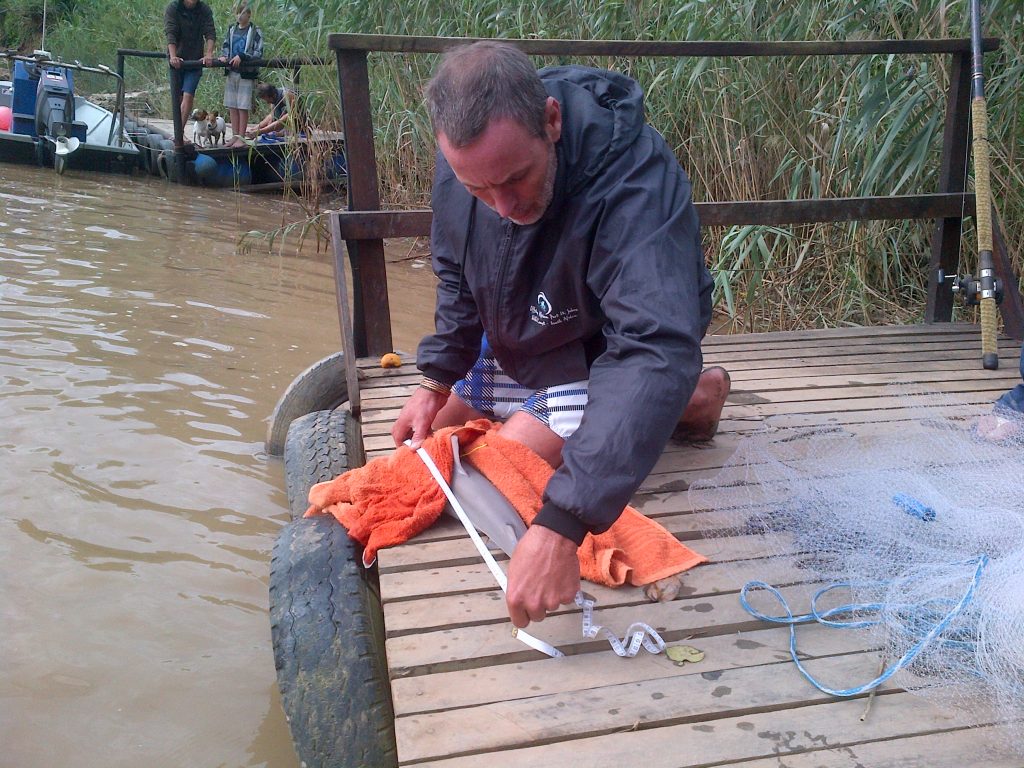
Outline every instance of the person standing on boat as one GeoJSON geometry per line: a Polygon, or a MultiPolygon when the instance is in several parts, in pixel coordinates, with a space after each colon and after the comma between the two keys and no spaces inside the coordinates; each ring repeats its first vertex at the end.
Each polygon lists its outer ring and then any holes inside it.
{"type": "MultiPolygon", "coordinates": [[[[201,59],[204,66],[212,66],[216,34],[213,14],[209,5],[203,0],[171,0],[164,11],[164,29],[166,37],[169,65],[180,70],[183,61],[201,59]]],[[[193,107],[194,96],[202,74],[202,68],[182,71],[182,94],[180,107],[181,111],[182,127],[186,124],[193,107]]]]}
{"type": "Polygon", "coordinates": [[[226,78],[224,96],[224,105],[229,111],[233,139],[230,146],[246,146],[243,138],[248,128],[248,115],[252,105],[252,99],[255,82],[258,76],[258,68],[246,63],[263,58],[263,39],[258,27],[251,22],[251,9],[246,1],[236,7],[236,23],[230,26],[222,46],[220,61],[229,64],[229,69],[225,69],[226,78]]]}
{"type": "Polygon", "coordinates": [[[512,554],[508,572],[507,605],[512,622],[520,628],[573,600],[581,584],[576,550],[587,533],[608,530],[652,467],[676,428],[692,439],[709,439],[715,433],[730,381],[723,368],[702,369],[701,340],[710,322],[712,280],[706,268],[689,180],[662,136],[645,122],[641,86],[622,74],[573,65],[536,71],[524,53],[507,42],[486,41],[450,50],[426,88],[426,99],[439,149],[433,188],[432,258],[438,284],[434,332],[417,349],[422,383],[406,402],[391,432],[397,446],[410,438],[414,448],[434,429],[484,417],[505,420],[501,435],[524,443],[556,468],[544,494],[544,504],[512,554]]]}

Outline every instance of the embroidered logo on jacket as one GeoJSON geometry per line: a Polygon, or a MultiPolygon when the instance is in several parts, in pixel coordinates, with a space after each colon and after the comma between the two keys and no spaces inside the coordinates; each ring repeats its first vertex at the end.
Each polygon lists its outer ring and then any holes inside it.
{"type": "Polygon", "coordinates": [[[571,320],[579,316],[579,309],[575,307],[556,311],[551,304],[544,292],[539,292],[535,302],[530,308],[530,316],[532,321],[541,326],[557,325],[571,320]]]}

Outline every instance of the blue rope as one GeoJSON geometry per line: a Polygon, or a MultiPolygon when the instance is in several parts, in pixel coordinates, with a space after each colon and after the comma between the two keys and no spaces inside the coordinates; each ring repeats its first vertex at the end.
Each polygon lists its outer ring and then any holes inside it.
{"type": "MultiPolygon", "coordinates": [[[[938,598],[915,605],[887,605],[883,603],[850,603],[820,612],[817,606],[819,600],[834,589],[854,587],[851,582],[841,582],[827,586],[817,591],[812,598],[810,612],[795,616],[780,591],[767,583],[759,581],[748,582],[741,591],[739,599],[744,609],[754,617],[775,624],[788,625],[790,630],[790,654],[798,669],[809,682],[824,693],[841,697],[855,696],[877,688],[899,671],[912,663],[924,648],[947,629],[952,622],[972,602],[983,572],[989,560],[987,555],[980,556],[950,564],[954,566],[974,566],[974,573],[970,584],[962,597],[954,603],[950,598],[938,598]],[[882,622],[882,618],[864,619],[841,619],[836,617],[847,615],[879,614],[887,610],[906,611],[906,615],[912,616],[915,630],[907,634],[920,638],[901,657],[872,681],[856,687],[838,690],[827,687],[814,678],[803,665],[798,655],[796,640],[796,625],[814,622],[830,627],[852,629],[876,626],[882,622]],[[773,616],[762,613],[751,606],[746,594],[753,589],[765,590],[777,599],[785,612],[784,616],[773,616]],[[928,628],[922,635],[920,631],[928,628]]],[[[972,648],[974,643],[958,638],[944,638],[942,642],[964,650],[972,648]]]]}

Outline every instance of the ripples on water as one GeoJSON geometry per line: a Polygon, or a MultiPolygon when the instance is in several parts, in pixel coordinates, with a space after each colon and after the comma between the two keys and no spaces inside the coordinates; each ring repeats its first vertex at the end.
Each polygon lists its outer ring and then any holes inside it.
{"type": "MultiPolygon", "coordinates": [[[[339,345],[330,262],[314,248],[237,252],[239,233],[281,224],[300,215],[297,209],[272,198],[176,187],[148,178],[91,176],[0,165],[0,498],[0,621],[4,663],[0,670],[0,764],[23,766],[287,766],[296,764],[276,690],[266,611],[269,549],[286,515],[280,464],[262,455],[266,421],[278,396],[298,372],[339,345]]],[[[404,304],[421,310],[398,345],[407,348],[429,323],[431,288],[426,273],[412,274],[404,304]]]]}

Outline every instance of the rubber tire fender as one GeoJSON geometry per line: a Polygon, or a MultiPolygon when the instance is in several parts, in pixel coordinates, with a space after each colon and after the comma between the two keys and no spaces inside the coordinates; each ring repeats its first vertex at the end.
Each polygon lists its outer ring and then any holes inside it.
{"type": "Polygon", "coordinates": [[[332,411],[315,411],[294,420],[289,428],[284,449],[284,456],[286,491],[293,519],[300,519],[308,507],[308,491],[313,484],[332,479],[352,467],[362,466],[365,462],[360,426],[347,408],[339,408],[332,411]]]}
{"type": "Polygon", "coordinates": [[[335,408],[349,399],[343,352],[338,351],[323,358],[310,366],[296,377],[279,398],[269,421],[265,446],[268,454],[278,456],[283,454],[288,430],[293,420],[315,411],[335,408]]]}
{"type": "Polygon", "coordinates": [[[159,133],[151,132],[146,139],[149,155],[149,162],[148,166],[151,175],[156,176],[160,176],[158,159],[159,155],[162,150],[161,144],[166,139],[159,133]]]}
{"type": "MultiPolygon", "coordinates": [[[[304,519],[299,517],[283,527],[274,546],[270,577],[270,620],[279,688],[299,760],[309,768],[370,766],[384,768],[397,765],[393,709],[387,669],[383,617],[376,569],[366,569],[361,565],[362,548],[333,517],[328,515],[304,519]]],[[[291,424],[285,461],[291,509],[304,510],[309,485],[340,475],[363,450],[353,448],[358,434],[350,431],[355,423],[347,409],[314,413],[291,424]]]]}

